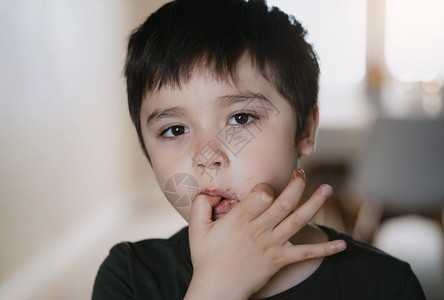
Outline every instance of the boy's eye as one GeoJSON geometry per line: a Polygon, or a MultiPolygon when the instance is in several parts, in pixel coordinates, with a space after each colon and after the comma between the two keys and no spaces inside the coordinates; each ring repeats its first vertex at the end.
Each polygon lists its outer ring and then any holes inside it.
{"type": "Polygon", "coordinates": [[[180,125],[175,125],[168,128],[167,128],[161,132],[161,135],[167,137],[175,137],[188,133],[189,130],[185,127],[180,125]]]}
{"type": "Polygon", "coordinates": [[[230,124],[239,125],[243,125],[249,123],[254,119],[256,118],[247,113],[238,113],[234,115],[228,120],[229,125],[230,124]]]}

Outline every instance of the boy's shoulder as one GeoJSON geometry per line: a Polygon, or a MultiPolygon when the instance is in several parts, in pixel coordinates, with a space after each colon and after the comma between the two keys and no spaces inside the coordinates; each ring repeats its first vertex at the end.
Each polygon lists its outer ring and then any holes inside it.
{"type": "Polygon", "coordinates": [[[192,267],[188,243],[188,227],[185,227],[168,239],[148,239],[135,242],[121,242],[112,247],[108,255],[101,265],[95,281],[92,299],[131,299],[146,298],[146,295],[150,295],[157,299],[178,299],[183,298],[191,279],[192,271],[192,267]]]}
{"type": "Polygon", "coordinates": [[[188,227],[184,227],[169,238],[154,238],[142,240],[135,242],[122,242],[117,244],[111,248],[109,255],[107,259],[112,259],[112,258],[129,260],[133,259],[144,264],[151,264],[151,262],[157,263],[163,260],[181,260],[185,263],[189,261],[191,267],[189,247],[188,236],[188,227]]]}
{"type": "Polygon", "coordinates": [[[407,263],[369,244],[356,239],[346,234],[341,233],[329,227],[318,225],[328,236],[330,240],[344,239],[347,243],[347,247],[345,251],[337,254],[333,257],[335,261],[335,267],[339,269],[346,268],[348,272],[354,272],[358,273],[365,272],[361,276],[371,276],[376,275],[381,277],[381,274],[385,274],[390,275],[391,273],[400,274],[410,271],[410,265],[407,263]]]}
{"type": "MultiPolygon", "coordinates": [[[[328,236],[330,240],[343,239],[347,242],[347,250],[324,259],[320,267],[309,277],[304,281],[290,289],[267,299],[294,299],[295,297],[305,299],[322,299],[326,298],[354,299],[358,298],[363,299],[425,299],[422,289],[409,264],[394,257],[366,243],[356,240],[349,236],[338,232],[328,227],[318,225],[328,236]]],[[[123,242],[114,246],[100,268],[94,289],[96,294],[109,292],[109,286],[115,286],[119,292],[126,291],[143,295],[158,295],[162,298],[180,298],[184,296],[192,275],[192,267],[189,249],[188,227],[187,226],[168,239],[149,239],[136,242],[123,242]]]]}
{"type": "Polygon", "coordinates": [[[362,299],[362,295],[365,295],[364,299],[425,299],[423,291],[419,282],[408,263],[392,256],[385,252],[369,244],[363,242],[324,226],[319,226],[328,235],[330,240],[341,239],[347,241],[347,250],[325,259],[324,264],[320,269],[323,269],[325,275],[317,283],[322,284],[327,291],[330,287],[334,291],[341,290],[345,300],[355,296],[362,299]]]}

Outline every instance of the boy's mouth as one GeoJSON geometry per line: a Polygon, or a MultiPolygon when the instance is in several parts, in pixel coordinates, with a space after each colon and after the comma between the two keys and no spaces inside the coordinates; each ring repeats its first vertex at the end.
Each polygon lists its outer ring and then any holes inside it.
{"type": "Polygon", "coordinates": [[[202,193],[212,196],[216,196],[220,197],[220,200],[218,204],[214,207],[213,208],[213,220],[217,220],[225,214],[229,212],[236,203],[240,201],[236,199],[236,198],[234,193],[231,194],[224,190],[216,189],[205,189],[202,193]]]}
{"type": "Polygon", "coordinates": [[[218,215],[227,213],[232,207],[236,201],[233,199],[228,199],[221,197],[221,199],[219,203],[216,207],[213,208],[213,215],[218,215]]]}

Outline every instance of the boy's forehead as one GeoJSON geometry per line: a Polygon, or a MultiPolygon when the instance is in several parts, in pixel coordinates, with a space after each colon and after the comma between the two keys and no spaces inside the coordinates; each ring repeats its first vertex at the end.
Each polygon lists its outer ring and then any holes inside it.
{"type": "MultiPolygon", "coordinates": [[[[259,72],[251,63],[245,62],[241,62],[237,71],[237,81],[219,79],[209,70],[197,70],[187,82],[183,82],[179,85],[167,85],[146,96],[142,105],[141,119],[151,124],[160,119],[167,117],[184,117],[197,112],[202,113],[213,113],[216,111],[223,111],[227,108],[232,107],[237,107],[236,109],[248,107],[254,107],[262,111],[268,116],[269,114],[278,115],[280,110],[275,105],[280,102],[280,108],[285,107],[285,111],[291,111],[293,119],[295,116],[295,112],[289,101],[282,96],[259,72]]],[[[291,119],[292,125],[295,121],[291,119]]]]}
{"type": "Polygon", "coordinates": [[[260,71],[253,63],[249,55],[244,55],[237,62],[235,70],[232,72],[227,71],[223,73],[217,72],[215,68],[210,64],[198,64],[191,70],[189,74],[183,74],[178,76],[176,80],[171,80],[162,84],[162,85],[151,91],[147,91],[146,95],[143,100],[143,103],[151,101],[148,99],[158,98],[162,93],[164,96],[182,93],[184,89],[197,88],[206,84],[215,82],[226,87],[231,90],[243,91],[244,89],[251,90],[251,88],[261,88],[268,87],[274,89],[273,85],[263,77],[260,71]]]}

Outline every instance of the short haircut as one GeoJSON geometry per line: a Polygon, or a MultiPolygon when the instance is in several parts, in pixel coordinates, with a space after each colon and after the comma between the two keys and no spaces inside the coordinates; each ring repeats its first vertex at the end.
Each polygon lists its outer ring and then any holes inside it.
{"type": "Polygon", "coordinates": [[[319,67],[315,51],[305,39],[306,31],[295,18],[284,13],[275,7],[268,8],[263,0],[251,0],[247,2],[243,0],[177,0],[166,4],[154,13],[130,35],[125,70],[130,116],[135,126],[144,152],[149,159],[142,135],[140,120],[140,111],[143,100],[148,94],[157,90],[166,85],[177,86],[188,81],[196,68],[204,68],[211,71],[216,78],[236,80],[237,63],[244,54],[248,54],[253,64],[264,77],[292,106],[296,115],[296,143],[302,132],[308,115],[317,102],[319,73],[319,67]]]}

